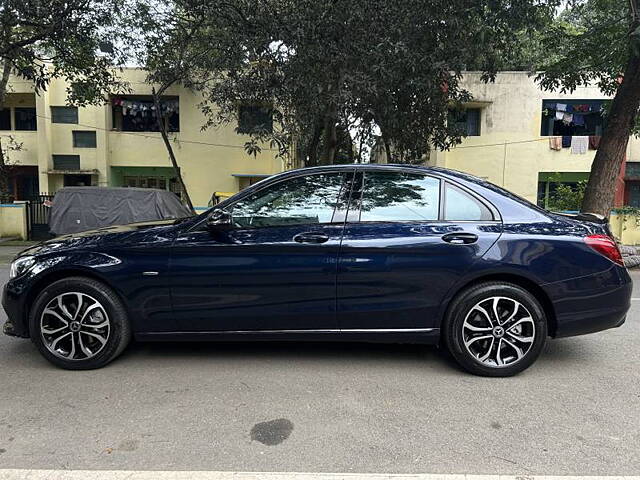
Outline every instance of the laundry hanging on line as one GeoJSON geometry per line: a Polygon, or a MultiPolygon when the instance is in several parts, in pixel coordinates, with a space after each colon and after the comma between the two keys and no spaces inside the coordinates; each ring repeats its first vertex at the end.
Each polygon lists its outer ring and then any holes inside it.
{"type": "Polygon", "coordinates": [[[558,137],[549,137],[549,146],[551,150],[555,150],[558,151],[562,149],[562,137],[556,136],[558,137]]]}
{"type": "Polygon", "coordinates": [[[589,136],[573,136],[571,140],[571,154],[586,154],[588,149],[589,143],[589,136]]]}
{"type": "MultiPolygon", "coordinates": [[[[145,101],[131,100],[115,97],[112,101],[113,106],[122,106],[122,114],[125,116],[138,114],[156,116],[156,105],[151,101],[145,101]]],[[[179,102],[177,99],[173,100],[160,100],[160,108],[163,116],[169,116],[175,113],[179,113],[179,102]]]]}

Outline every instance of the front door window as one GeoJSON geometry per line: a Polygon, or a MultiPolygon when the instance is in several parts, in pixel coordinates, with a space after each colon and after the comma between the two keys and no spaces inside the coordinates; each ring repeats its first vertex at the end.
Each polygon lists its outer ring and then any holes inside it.
{"type": "Polygon", "coordinates": [[[283,181],[267,187],[237,202],[229,208],[232,214],[235,225],[242,228],[324,224],[337,221],[336,213],[345,177],[345,173],[326,173],[305,176],[283,181]]]}

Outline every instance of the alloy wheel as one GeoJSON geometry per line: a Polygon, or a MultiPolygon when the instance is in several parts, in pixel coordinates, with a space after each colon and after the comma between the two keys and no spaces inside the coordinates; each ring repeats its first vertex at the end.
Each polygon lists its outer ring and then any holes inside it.
{"type": "Polygon", "coordinates": [[[535,339],[536,328],[534,320],[528,309],[521,303],[511,298],[500,296],[495,296],[484,299],[471,308],[464,321],[462,328],[463,341],[468,353],[485,366],[500,368],[512,365],[522,360],[533,346],[535,339]]]}
{"type": "Polygon", "coordinates": [[[91,296],[80,292],[67,292],[57,296],[47,303],[40,317],[40,331],[45,346],[53,354],[67,360],[85,360],[96,356],[106,345],[111,329],[109,318],[103,305],[91,296]]]}

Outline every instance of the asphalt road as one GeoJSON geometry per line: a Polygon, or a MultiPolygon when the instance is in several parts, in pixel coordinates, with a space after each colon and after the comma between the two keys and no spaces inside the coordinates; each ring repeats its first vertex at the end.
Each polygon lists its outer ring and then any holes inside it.
{"type": "MultiPolygon", "coordinates": [[[[488,379],[466,375],[434,347],[332,344],[133,344],[122,357],[103,370],[70,373],[50,366],[28,341],[0,336],[0,468],[278,471],[343,472],[625,475],[640,474],[640,302],[635,302],[627,322],[622,328],[583,337],[550,341],[536,365],[513,379],[488,379]]],[[[0,284],[7,279],[7,266],[0,266],[0,284]]]]}

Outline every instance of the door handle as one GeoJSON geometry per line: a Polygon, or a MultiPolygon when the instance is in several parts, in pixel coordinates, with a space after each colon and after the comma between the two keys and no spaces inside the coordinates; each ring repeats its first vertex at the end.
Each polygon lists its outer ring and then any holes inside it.
{"type": "Polygon", "coordinates": [[[326,242],[329,240],[329,236],[323,233],[305,232],[306,233],[301,233],[294,236],[293,240],[299,243],[321,244],[326,242]]]}
{"type": "Polygon", "coordinates": [[[476,234],[464,232],[458,232],[446,234],[442,236],[442,240],[448,243],[455,244],[473,244],[478,240],[478,236],[476,234]]]}

